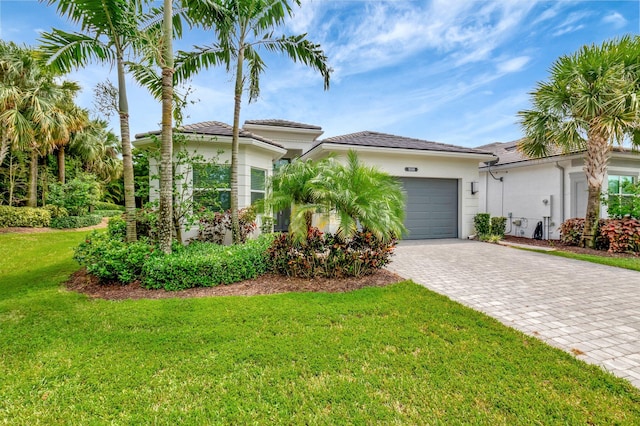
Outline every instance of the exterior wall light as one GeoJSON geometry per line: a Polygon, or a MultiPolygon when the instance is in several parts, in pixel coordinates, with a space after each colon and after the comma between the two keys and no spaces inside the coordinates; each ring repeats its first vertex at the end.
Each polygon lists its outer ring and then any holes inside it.
{"type": "Polygon", "coordinates": [[[471,194],[475,194],[479,192],[478,185],[479,183],[476,181],[471,181],[471,194]]]}

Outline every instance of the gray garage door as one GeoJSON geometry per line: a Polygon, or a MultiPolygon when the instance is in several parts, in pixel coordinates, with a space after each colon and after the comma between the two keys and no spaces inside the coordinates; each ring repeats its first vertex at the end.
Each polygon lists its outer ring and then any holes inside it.
{"type": "Polygon", "coordinates": [[[458,181],[454,179],[400,178],[407,195],[407,201],[405,223],[408,233],[404,238],[413,239],[458,238],[458,181]]]}

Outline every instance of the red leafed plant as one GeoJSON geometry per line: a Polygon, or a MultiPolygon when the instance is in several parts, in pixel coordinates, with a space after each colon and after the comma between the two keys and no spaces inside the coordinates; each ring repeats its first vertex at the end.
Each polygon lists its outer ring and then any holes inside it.
{"type": "Polygon", "coordinates": [[[616,219],[607,220],[605,224],[600,227],[600,233],[609,240],[609,252],[632,252],[636,253],[640,252],[640,221],[636,219],[628,218],[616,219]]]}

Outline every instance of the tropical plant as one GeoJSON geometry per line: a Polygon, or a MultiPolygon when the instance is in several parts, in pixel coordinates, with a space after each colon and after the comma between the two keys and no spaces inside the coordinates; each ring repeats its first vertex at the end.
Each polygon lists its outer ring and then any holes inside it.
{"type": "Polygon", "coordinates": [[[83,67],[93,61],[115,64],[118,77],[118,109],[120,124],[123,164],[125,205],[127,212],[127,241],[136,241],[135,220],[135,195],[129,124],[129,111],[125,80],[125,55],[133,52],[137,49],[138,20],[142,15],[142,5],[145,0],[103,0],[98,2],[79,0],[40,0],[50,5],[56,4],[58,13],[69,18],[72,22],[80,25],[82,32],[67,32],[57,29],[41,34],[41,50],[47,62],[60,71],[67,72],[74,68],[83,67]]]}
{"type": "MultiPolygon", "coordinates": [[[[215,32],[216,42],[208,46],[200,47],[194,52],[182,54],[179,61],[183,64],[179,73],[181,78],[186,78],[202,68],[221,64],[225,65],[228,72],[233,70],[235,79],[234,96],[234,114],[231,159],[231,190],[232,240],[238,244],[240,237],[238,215],[238,158],[241,104],[243,92],[248,81],[249,102],[256,100],[260,92],[259,78],[265,69],[265,63],[259,53],[260,48],[284,54],[296,62],[300,62],[320,72],[324,80],[325,90],[329,87],[330,70],[324,53],[319,46],[306,39],[306,34],[301,35],[274,37],[274,30],[283,24],[286,18],[292,15],[292,8],[287,0],[222,0],[205,3],[205,7],[194,8],[191,14],[195,23],[215,32]],[[245,62],[248,68],[248,76],[244,72],[245,62]]],[[[292,1],[299,6],[299,0],[292,1]]]]}
{"type": "Polygon", "coordinates": [[[266,202],[268,210],[281,211],[287,208],[291,208],[290,232],[299,237],[305,237],[312,227],[313,214],[323,208],[313,190],[313,179],[319,175],[322,168],[326,166],[326,161],[316,162],[312,160],[297,160],[283,166],[274,173],[271,182],[271,190],[266,202]]]}
{"type": "Polygon", "coordinates": [[[348,154],[346,164],[341,163],[337,158],[330,158],[326,166],[321,169],[321,173],[311,180],[313,198],[331,209],[339,219],[339,226],[336,233],[339,237],[350,238],[354,236],[360,227],[367,232],[371,232],[376,238],[385,241],[400,237],[406,231],[403,223],[404,217],[405,197],[400,182],[395,178],[373,166],[368,166],[359,161],[357,153],[351,149],[348,154]]]}
{"type": "Polygon", "coordinates": [[[52,151],[57,145],[62,146],[68,142],[69,131],[78,128],[80,120],[75,120],[81,113],[72,101],[74,94],[78,89],[77,84],[68,82],[57,83],[54,79],[55,75],[36,61],[34,51],[11,43],[0,43],[0,122],[2,129],[0,152],[0,164],[11,147],[30,154],[27,199],[27,206],[36,207],[37,201],[38,164],[40,156],[52,151]]]}
{"type": "Polygon", "coordinates": [[[552,66],[549,81],[539,83],[532,95],[533,109],[518,112],[525,137],[518,147],[528,156],[541,157],[551,154],[557,149],[565,153],[585,151],[584,166],[588,184],[588,198],[586,214],[586,224],[581,245],[594,247],[596,242],[602,188],[612,145],[629,140],[633,146],[640,147],[640,99],[638,95],[640,88],[640,37],[627,37],[617,40],[607,41],[600,45],[583,46],[577,53],[560,57],[552,66]]]}
{"type": "Polygon", "coordinates": [[[334,157],[317,162],[310,160],[293,162],[284,166],[275,173],[272,179],[272,190],[265,204],[275,211],[288,207],[292,207],[290,231],[298,240],[306,238],[312,226],[313,213],[319,212],[327,216],[333,214],[337,217],[339,224],[336,234],[339,238],[348,239],[355,235],[359,227],[372,234],[378,239],[385,241],[400,237],[405,230],[403,223],[405,202],[402,188],[397,179],[373,167],[367,166],[360,162],[355,151],[349,151],[345,165],[334,157]]]}

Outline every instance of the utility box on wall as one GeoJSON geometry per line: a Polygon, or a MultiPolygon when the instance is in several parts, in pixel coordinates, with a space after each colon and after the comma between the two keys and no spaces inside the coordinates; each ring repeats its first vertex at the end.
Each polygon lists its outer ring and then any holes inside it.
{"type": "Polygon", "coordinates": [[[543,217],[551,217],[552,198],[551,194],[547,196],[543,196],[541,200],[543,217]]]}

